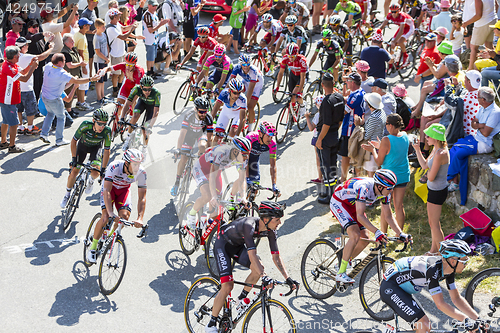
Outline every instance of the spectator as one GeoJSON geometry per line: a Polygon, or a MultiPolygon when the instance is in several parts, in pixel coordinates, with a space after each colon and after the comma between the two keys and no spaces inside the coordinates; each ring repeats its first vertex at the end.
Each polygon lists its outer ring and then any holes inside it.
{"type": "Polygon", "coordinates": [[[185,0],[184,19],[183,27],[184,39],[184,49],[186,53],[191,49],[192,43],[195,36],[195,18],[206,3],[206,0],[202,0],[197,4],[195,6],[194,0],[185,0]]]}
{"type": "MultiPolygon", "coordinates": [[[[431,22],[433,21],[434,17],[440,13],[441,11],[441,6],[443,2],[440,3],[436,1],[432,0],[427,0],[422,6],[419,17],[415,20],[415,27],[420,27],[421,23],[425,17],[429,18],[431,22]]],[[[446,0],[444,1],[448,1],[448,5],[449,7],[449,2],[450,1],[446,0]]]]}
{"type": "Polygon", "coordinates": [[[450,164],[447,175],[447,179],[450,183],[448,189],[450,192],[460,189],[461,199],[461,205],[465,205],[467,199],[468,185],[468,157],[472,155],[488,153],[493,151],[492,143],[492,137],[500,131],[500,109],[495,103],[495,92],[490,87],[480,87],[478,93],[478,102],[480,106],[477,116],[472,119],[472,128],[476,129],[476,133],[458,140],[456,144],[450,149],[450,164]],[[458,179],[460,175],[460,180],[458,185],[458,179]]]}
{"type": "MultiPolygon", "coordinates": [[[[104,34],[105,28],[105,22],[101,19],[97,19],[94,24],[96,29],[96,31],[93,43],[94,43],[95,56],[94,61],[95,72],[98,73],[100,69],[106,68],[110,61],[109,56],[109,51],[106,34],[104,34]]],[[[96,90],[97,100],[101,105],[105,103],[104,94],[104,84],[107,80],[107,72],[96,82],[96,90]]]]}
{"type": "Polygon", "coordinates": [[[239,54],[238,46],[240,41],[240,29],[242,28],[245,15],[245,12],[249,11],[251,7],[246,5],[246,0],[235,0],[232,4],[232,10],[230,18],[229,23],[232,28],[231,33],[231,40],[229,43],[228,51],[230,49],[230,45],[233,44],[233,53],[239,54]]]}
{"type": "Polygon", "coordinates": [[[11,20],[12,30],[8,31],[6,35],[5,47],[10,46],[15,46],[16,42],[17,39],[21,36],[20,33],[22,30],[25,23],[20,17],[15,17],[11,20]]]}
{"type": "Polygon", "coordinates": [[[324,73],[322,80],[322,86],[325,92],[325,96],[319,110],[319,119],[316,128],[318,133],[318,137],[315,144],[320,161],[324,183],[326,187],[326,197],[318,197],[318,202],[322,204],[329,204],[334,188],[337,183],[337,169],[338,137],[338,130],[344,116],[344,98],[340,93],[334,90],[333,76],[328,73],[324,73]]]}
{"type": "MultiPolygon", "coordinates": [[[[74,35],[74,43],[78,53],[85,63],[85,67],[82,67],[82,77],[85,78],[89,77],[90,69],[90,58],[87,38],[85,36],[93,23],[86,18],[81,18],[78,22],[79,27],[79,31],[74,35]]],[[[90,111],[95,109],[85,102],[85,94],[88,89],[89,91],[89,84],[80,84],[77,93],[77,98],[78,100],[76,105],[80,110],[85,111],[90,111]]]]}
{"type": "Polygon", "coordinates": [[[476,129],[472,127],[472,123],[471,121],[477,114],[479,110],[480,106],[478,100],[478,90],[481,86],[480,81],[481,83],[482,75],[478,71],[472,70],[466,72],[466,79],[464,84],[465,88],[465,92],[462,96],[463,104],[463,127],[465,136],[472,135],[476,134],[476,129]]]}
{"type": "MultiPolygon", "coordinates": [[[[315,146],[319,134],[316,128],[319,121],[320,112],[316,112],[312,119],[311,118],[312,115],[311,112],[305,112],[305,116],[309,130],[313,132],[313,137],[311,141],[311,145],[313,146],[314,150],[314,154],[316,157],[316,162],[318,174],[318,178],[310,180],[312,183],[319,184],[323,184],[323,179],[321,165],[320,161],[319,156],[316,151],[317,150],[315,146]]],[[[324,99],[324,95],[320,95],[314,98],[314,106],[319,110],[322,103],[324,99]]],[[[319,192],[319,196],[324,197],[326,193],[319,192]]],[[[339,90],[334,88],[334,92],[339,90]]]]}
{"type": "Polygon", "coordinates": [[[273,19],[278,20],[279,20],[283,13],[285,8],[285,1],[281,0],[279,0],[270,8],[269,13],[270,14],[273,16],[273,19]]]}
{"type": "Polygon", "coordinates": [[[451,19],[452,27],[450,34],[450,40],[452,41],[453,47],[453,52],[456,56],[460,56],[462,48],[462,45],[464,41],[464,30],[462,26],[462,16],[459,14],[454,14],[456,15],[452,15],[451,19]]]}
{"type": "Polygon", "coordinates": [[[431,231],[432,244],[430,249],[425,255],[435,256],[440,254],[438,253],[440,242],[444,240],[444,235],[441,228],[440,219],[443,204],[446,199],[448,194],[447,172],[450,161],[450,156],[447,145],[445,133],[446,129],[442,124],[433,124],[425,130],[427,145],[435,147],[428,158],[424,158],[420,150],[419,142],[413,143],[419,163],[424,170],[428,170],[425,176],[427,183],[428,190],[427,203],[427,210],[429,223],[431,231]]]}
{"type": "MultiPolygon", "coordinates": [[[[442,27],[446,28],[448,32],[452,30],[452,26],[451,19],[452,15],[449,10],[451,6],[449,0],[441,0],[440,9],[441,7],[441,12],[433,17],[432,18],[430,27],[431,31],[434,31],[438,29],[438,27],[442,27]]],[[[445,36],[445,38],[449,38],[449,34],[447,32],[445,36]]]]}
{"type": "MultiPolygon", "coordinates": [[[[20,81],[21,97],[21,102],[17,104],[19,123],[18,130],[18,134],[33,135],[39,134],[40,130],[38,127],[33,125],[34,117],[38,113],[37,102],[33,87],[34,80],[33,75],[25,82],[20,81]],[[27,128],[23,127],[22,114],[24,110],[26,112],[27,124],[27,128]]],[[[53,43],[49,44],[49,49],[40,55],[39,56],[33,55],[27,53],[30,43],[25,37],[20,37],[16,42],[16,46],[20,48],[20,52],[19,60],[17,64],[21,71],[27,68],[31,63],[32,59],[36,58],[40,63],[48,57],[52,51],[53,47],[53,43]]]]}
{"type": "MultiPolygon", "coordinates": [[[[74,38],[68,33],[63,36],[63,42],[64,46],[61,52],[65,57],[65,64],[64,69],[68,72],[73,76],[80,78],[82,77],[82,69],[86,67],[87,64],[74,46],[74,38]]],[[[70,114],[72,118],[78,117],[78,113],[72,110],[73,101],[65,103],[66,110],[70,114]]],[[[71,86],[68,86],[65,92],[68,96],[72,88],[71,86]]]]}
{"type": "Polygon", "coordinates": [[[210,23],[209,28],[210,32],[208,36],[214,38],[218,43],[226,45],[226,48],[231,38],[231,34],[220,34],[219,29],[227,18],[224,16],[220,14],[216,14],[213,19],[212,23],[210,23]]]}
{"type": "Polygon", "coordinates": [[[386,80],[379,78],[370,84],[372,93],[380,94],[384,111],[387,117],[391,114],[396,112],[396,105],[397,107],[396,101],[393,95],[387,93],[388,84],[386,80]]]}
{"type": "Polygon", "coordinates": [[[360,60],[355,63],[355,67],[357,72],[361,77],[362,82],[361,85],[361,89],[363,89],[366,93],[370,93],[371,91],[371,83],[373,83],[374,79],[374,78],[367,75],[368,71],[370,70],[370,66],[367,61],[361,60],[360,60]]]}
{"type": "MultiPolygon", "coordinates": [[[[406,94],[408,94],[404,84],[397,84],[392,90],[395,97],[396,103],[396,108],[395,113],[399,114],[402,119],[404,124],[403,129],[406,131],[412,129],[416,126],[419,126],[415,123],[419,120],[414,119],[410,119],[411,115],[411,108],[415,106],[415,102],[406,94]]],[[[387,127],[385,133],[386,136],[388,134],[387,127]]]]}
{"type": "Polygon", "coordinates": [[[321,13],[323,10],[323,6],[325,2],[325,0],[313,0],[313,4],[312,21],[313,28],[312,31],[318,33],[321,31],[321,26],[319,22],[321,13]]]}
{"type": "MultiPolygon", "coordinates": [[[[95,53],[93,39],[94,41],[94,36],[96,32],[95,22],[97,18],[95,11],[98,5],[98,1],[91,0],[87,0],[87,8],[85,8],[81,14],[81,19],[85,18],[91,22],[92,22],[89,29],[86,33],[87,42],[88,48],[88,56],[89,76],[92,76],[93,68],[93,61],[95,53]]],[[[75,43],[77,46],[78,48],[78,43],[75,43]]]]}
{"type": "Polygon", "coordinates": [[[67,33],[73,36],[77,33],[79,29],[78,22],[80,18],[78,12],[76,12],[73,18],[73,20],[69,26],[64,28],[62,32],[62,36],[67,33]]]}
{"type": "Polygon", "coordinates": [[[161,63],[166,63],[162,74],[173,75],[177,73],[170,68],[171,61],[172,57],[171,53],[176,41],[179,37],[174,33],[172,33],[175,41],[171,42],[167,35],[159,39],[158,45],[157,52],[155,60],[155,65],[157,70],[160,71],[161,69],[161,63]]]}
{"type": "Polygon", "coordinates": [[[78,10],[78,5],[72,4],[70,6],[66,7],[59,12],[56,18],[53,17],[53,11],[42,10],[40,15],[43,21],[42,26],[43,31],[50,31],[55,35],[54,40],[54,46],[53,53],[60,53],[63,47],[62,37],[61,32],[72,23],[76,14],[78,10]],[[64,23],[57,23],[57,20],[65,16],[70,9],[71,11],[70,15],[64,23]]]}
{"type": "MultiPolygon", "coordinates": [[[[146,0],[141,0],[137,9],[135,7],[137,3],[137,0],[128,0],[128,2],[124,5],[128,8],[129,12],[128,20],[126,23],[127,27],[128,26],[132,25],[134,22],[138,22],[142,20],[144,5],[145,7],[146,0]]],[[[135,44],[131,41],[130,43],[129,41],[127,52],[132,52],[135,50],[136,44],[135,44]]],[[[135,29],[133,29],[131,33],[135,35],[135,29]]]]}
{"type": "MultiPolygon", "coordinates": [[[[260,0],[253,0],[251,3],[250,8],[248,12],[247,17],[245,28],[245,34],[244,38],[245,42],[247,41],[249,36],[252,36],[255,30],[259,17],[267,11],[269,10],[268,1],[263,1],[262,6],[260,0]]],[[[215,23],[215,16],[214,21],[215,23]]]]}
{"type": "Polygon", "coordinates": [[[161,11],[162,9],[163,19],[168,19],[168,23],[166,27],[166,32],[174,32],[180,35],[182,31],[182,26],[184,19],[184,12],[183,10],[184,6],[184,2],[181,0],[165,0],[162,4],[161,11]]]}
{"type": "MultiPolygon", "coordinates": [[[[436,45],[438,45],[438,46],[445,40],[447,35],[449,34],[449,30],[447,28],[443,27],[439,27],[435,29],[437,30],[433,31],[437,36],[436,45]]],[[[451,22],[450,20],[450,24],[451,26],[451,22]]]]}
{"type": "Polygon", "coordinates": [[[66,85],[77,85],[87,83],[92,80],[96,80],[97,76],[90,78],[80,78],[73,76],[64,69],[66,63],[65,56],[61,53],[56,53],[52,58],[52,62],[47,64],[44,68],[44,77],[42,89],[42,99],[47,111],[47,115],[44,120],[41,133],[39,138],[46,144],[50,144],[48,137],[50,127],[54,118],[57,118],[56,135],[56,146],[61,146],[71,143],[68,141],[64,140],[63,135],[65,120],[64,105],[62,95],[66,85]]]}
{"type": "Polygon", "coordinates": [[[428,33],[425,38],[425,44],[423,53],[420,58],[420,63],[416,74],[414,79],[415,83],[420,83],[420,88],[422,89],[424,82],[432,79],[433,77],[432,73],[429,68],[425,60],[428,58],[432,59],[434,63],[439,63],[441,60],[436,46],[436,42],[437,36],[433,33],[428,33]]]}
{"type": "Polygon", "coordinates": [[[0,72],[0,107],[2,116],[1,135],[0,149],[8,149],[8,153],[18,153],[26,151],[15,145],[17,126],[19,123],[17,115],[17,104],[21,103],[21,95],[20,82],[27,82],[38,65],[37,57],[32,58],[28,67],[21,71],[18,63],[20,55],[20,49],[16,46],[9,46],[5,48],[5,60],[2,64],[0,72]],[[11,139],[7,142],[7,131],[11,139]]]}
{"type": "MultiPolygon", "coordinates": [[[[481,71],[484,69],[489,68],[494,66],[495,71],[498,63],[494,60],[500,52],[500,40],[498,40],[494,50],[488,49],[487,48],[480,53],[479,56],[480,59],[476,60],[474,64],[474,69],[481,71]]],[[[497,37],[500,36],[500,21],[497,21],[494,26],[492,26],[494,33],[497,37]]]]}
{"type": "Polygon", "coordinates": [[[154,70],[154,62],[157,54],[158,42],[158,30],[164,25],[168,23],[168,19],[163,19],[160,21],[156,13],[156,10],[158,6],[158,2],[155,0],[148,0],[148,10],[144,13],[143,18],[143,34],[145,38],[146,51],[147,71],[147,75],[157,78],[157,76],[154,70]]]}
{"type": "Polygon", "coordinates": [[[371,38],[373,44],[363,49],[360,56],[360,60],[366,61],[369,65],[368,76],[374,77],[375,79],[380,78],[386,78],[386,63],[390,64],[394,61],[391,56],[383,47],[383,36],[382,31],[378,29],[371,38]]]}
{"type": "MultiPolygon", "coordinates": [[[[112,9],[117,9],[118,11],[119,5],[119,4],[117,0],[110,0],[108,3],[108,10],[105,16],[105,20],[106,26],[109,24],[110,24],[111,20],[110,13],[112,9]]],[[[114,11],[113,12],[114,14],[114,11]]]]}
{"type": "MultiPolygon", "coordinates": [[[[447,68],[445,65],[444,59],[449,55],[453,55],[452,43],[448,41],[444,41],[438,45],[438,51],[441,61],[437,64],[434,63],[433,59],[429,58],[425,60],[429,68],[435,79],[441,79],[447,75],[447,68]]],[[[427,82],[422,86],[424,87],[431,82],[427,82]]],[[[455,56],[454,56],[453,59],[459,59],[455,56]]]]}

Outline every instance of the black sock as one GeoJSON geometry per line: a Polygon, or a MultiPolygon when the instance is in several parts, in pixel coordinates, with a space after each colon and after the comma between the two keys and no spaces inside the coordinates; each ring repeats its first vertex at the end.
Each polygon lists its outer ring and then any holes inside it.
{"type": "Polygon", "coordinates": [[[216,326],[217,320],[218,318],[213,316],[212,314],[211,317],[211,318],[207,326],[210,327],[216,326]]]}
{"type": "Polygon", "coordinates": [[[113,92],[118,92],[118,87],[113,87],[113,92]]]}
{"type": "Polygon", "coordinates": [[[243,289],[241,293],[238,297],[239,300],[241,300],[247,297],[249,292],[244,290],[243,289]]]}

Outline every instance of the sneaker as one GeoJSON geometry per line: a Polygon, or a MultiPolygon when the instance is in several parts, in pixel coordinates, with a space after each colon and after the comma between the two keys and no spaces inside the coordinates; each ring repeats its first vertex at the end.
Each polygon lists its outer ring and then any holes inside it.
{"type": "Polygon", "coordinates": [[[87,253],[87,257],[86,255],[87,261],[88,263],[92,263],[92,264],[96,263],[96,250],[89,250],[87,253]]]}
{"type": "Polygon", "coordinates": [[[459,190],[459,185],[456,183],[452,181],[452,183],[451,181],[448,187],[448,192],[453,192],[459,190]]]}
{"type": "Polygon", "coordinates": [[[28,128],[26,128],[23,126],[18,126],[17,131],[18,134],[24,134],[27,129],[28,128]]]}
{"type": "Polygon", "coordinates": [[[66,192],[68,193],[63,197],[63,199],[60,204],[60,207],[64,209],[66,206],[70,196],[70,192],[66,192]]]}
{"type": "Polygon", "coordinates": [[[192,229],[192,230],[196,228],[196,215],[192,215],[188,214],[187,217],[187,224],[188,228],[192,229]]]}
{"type": "Polygon", "coordinates": [[[40,140],[45,144],[49,144],[51,143],[47,136],[40,135],[40,140]]]}
{"type": "Polygon", "coordinates": [[[85,188],[85,193],[88,194],[92,193],[93,190],[94,180],[92,177],[89,177],[88,183],[86,189],[85,188]]]}
{"type": "Polygon", "coordinates": [[[122,146],[122,150],[125,151],[128,149],[130,141],[130,136],[128,136],[124,142],[122,146]]]}
{"type": "Polygon", "coordinates": [[[26,150],[15,145],[13,147],[9,146],[8,151],[8,153],[21,153],[26,151],[26,150]]]}
{"type": "Polygon", "coordinates": [[[163,70],[163,74],[170,75],[176,75],[177,73],[171,69],[170,68],[166,68],[163,70]]]}
{"type": "Polygon", "coordinates": [[[211,327],[208,326],[208,323],[205,327],[205,333],[218,333],[218,330],[216,325],[211,327]]]}
{"type": "Polygon", "coordinates": [[[337,274],[336,277],[336,281],[339,282],[353,284],[355,281],[351,278],[344,272],[345,273],[337,274]]]}
{"type": "Polygon", "coordinates": [[[409,57],[408,53],[404,53],[403,56],[402,62],[401,66],[406,66],[408,61],[409,57]]]}
{"type": "Polygon", "coordinates": [[[176,195],[177,197],[179,187],[178,185],[174,185],[171,189],[170,194],[175,197],[176,195]]]}
{"type": "Polygon", "coordinates": [[[71,142],[63,139],[62,141],[58,142],[57,141],[55,145],[58,147],[65,145],[71,144],[69,143],[71,142]]]}
{"type": "Polygon", "coordinates": [[[76,106],[77,108],[83,111],[90,111],[94,110],[94,108],[90,106],[90,105],[85,102],[82,103],[78,102],[77,101],[76,106]]]}
{"type": "Polygon", "coordinates": [[[42,130],[37,127],[38,126],[33,126],[31,130],[30,131],[27,127],[24,134],[27,135],[38,135],[41,131],[42,130]]]}
{"type": "Polygon", "coordinates": [[[4,142],[6,143],[0,143],[0,150],[6,149],[9,148],[9,142],[4,142]]]}

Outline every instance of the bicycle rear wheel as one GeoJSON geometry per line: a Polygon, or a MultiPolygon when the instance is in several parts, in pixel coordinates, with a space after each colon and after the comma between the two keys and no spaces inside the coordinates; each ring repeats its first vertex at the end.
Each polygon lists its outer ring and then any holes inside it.
{"type": "MultiPolygon", "coordinates": [[[[286,69],[285,71],[280,84],[278,88],[279,91],[284,91],[282,92],[277,92],[275,95],[273,92],[272,96],[275,103],[280,103],[283,99],[285,95],[286,94],[282,93],[288,89],[288,74],[286,69]]],[[[277,86],[277,81],[275,78],[274,80],[272,89],[275,90],[277,86]]]]}
{"type": "MultiPolygon", "coordinates": [[[[62,216],[63,230],[66,231],[69,226],[76,211],[77,207],[78,200],[81,195],[83,191],[83,179],[78,179],[76,185],[72,190],[69,198],[65,208],[63,211],[62,216]]],[[[81,171],[79,176],[81,177],[81,171]]]]}
{"type": "Polygon", "coordinates": [[[118,235],[114,242],[109,242],[101,258],[98,277],[100,289],[103,295],[109,295],[115,292],[122,280],[126,269],[127,257],[126,248],[123,239],[118,235]]]}
{"type": "Polygon", "coordinates": [[[306,110],[302,116],[300,110],[298,114],[297,125],[300,131],[304,130],[307,126],[307,121],[305,117],[305,113],[310,111],[313,103],[313,100],[312,95],[308,93],[304,96],[303,100],[306,106],[306,110]]]}
{"type": "Polygon", "coordinates": [[[383,257],[381,261],[381,267],[378,266],[377,258],[373,259],[365,268],[362,273],[359,283],[359,292],[361,303],[366,312],[374,319],[378,321],[388,321],[394,319],[394,310],[380,299],[380,284],[383,278],[383,275],[388,268],[394,263],[394,259],[387,257],[383,257]]]}
{"type": "Polygon", "coordinates": [[[210,320],[214,300],[216,295],[220,289],[220,285],[219,282],[212,278],[208,277],[202,277],[193,283],[189,289],[184,302],[184,316],[186,327],[190,333],[204,333],[205,326],[207,325],[210,320]]]}
{"type": "Polygon", "coordinates": [[[259,68],[261,72],[262,72],[264,68],[263,63],[261,57],[260,59],[258,54],[253,56],[251,61],[252,65],[253,65],[259,68]]]}
{"type": "MultiPolygon", "coordinates": [[[[102,214],[101,213],[97,213],[93,218],[87,230],[87,232],[84,240],[83,241],[84,248],[83,249],[83,258],[84,264],[88,267],[92,266],[92,264],[87,262],[86,255],[92,243],[95,229],[96,225],[101,218],[102,214]]],[[[100,251],[102,244],[101,242],[98,242],[98,246],[96,250],[100,251]]]]}
{"type": "Polygon", "coordinates": [[[276,132],[277,130],[276,139],[277,143],[282,143],[284,140],[286,136],[291,124],[292,118],[289,111],[289,106],[288,104],[280,111],[276,124],[276,132]]]}
{"type": "Polygon", "coordinates": [[[306,249],[302,258],[301,265],[301,275],[304,286],[310,295],[317,299],[324,299],[333,295],[336,291],[336,282],[335,278],[342,259],[342,250],[338,251],[338,248],[330,241],[326,239],[317,239],[310,244],[306,249]]]}
{"type": "Polygon", "coordinates": [[[182,83],[177,92],[174,99],[173,106],[173,111],[175,115],[178,115],[182,113],[184,109],[187,105],[190,99],[192,92],[190,88],[190,82],[191,81],[187,80],[183,83],[182,83]]]}
{"type": "Polygon", "coordinates": [[[179,240],[181,247],[182,251],[187,255],[191,255],[195,250],[197,246],[196,240],[196,236],[195,231],[189,229],[187,225],[187,215],[193,207],[194,203],[192,201],[187,203],[182,210],[182,214],[179,218],[179,240]]]}
{"type": "Polygon", "coordinates": [[[408,57],[407,64],[398,68],[398,72],[399,76],[403,79],[406,79],[413,75],[414,72],[416,72],[417,68],[416,62],[417,58],[416,50],[412,48],[408,48],[407,51],[408,57]]]}
{"type": "MultiPolygon", "coordinates": [[[[498,323],[500,316],[500,311],[496,307],[500,306],[500,301],[498,298],[500,295],[500,268],[491,268],[482,271],[473,277],[467,286],[465,293],[465,297],[468,302],[478,313],[480,318],[486,319],[486,318],[498,323]],[[495,312],[491,311],[496,308],[495,312]]],[[[493,327],[495,332],[499,332],[500,328],[498,326],[493,327]]]]}
{"type": "Polygon", "coordinates": [[[273,299],[268,299],[266,302],[267,309],[266,314],[266,320],[263,324],[262,311],[262,302],[256,303],[248,312],[244,320],[242,332],[244,333],[261,332],[287,333],[296,332],[296,326],[292,315],[288,308],[282,303],[273,299]]]}

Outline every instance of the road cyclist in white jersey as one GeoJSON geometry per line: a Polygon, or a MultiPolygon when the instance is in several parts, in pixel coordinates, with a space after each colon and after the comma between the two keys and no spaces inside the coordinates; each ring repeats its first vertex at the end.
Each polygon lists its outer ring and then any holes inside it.
{"type": "MultiPolygon", "coordinates": [[[[109,218],[114,218],[115,222],[110,234],[117,229],[119,220],[121,218],[129,220],[131,212],[130,185],[137,181],[138,189],[138,218],[134,221],[134,225],[137,229],[143,227],[143,219],[146,206],[146,201],[147,177],[146,170],[140,165],[144,160],[144,156],[142,152],[136,149],[129,149],[123,154],[123,159],[112,163],[107,167],[101,189],[100,203],[102,211],[102,215],[95,228],[92,243],[87,253],[87,262],[92,263],[96,263],[96,250],[98,242],[102,235],[103,229],[106,225],[109,218]],[[118,212],[118,216],[114,214],[113,205],[115,206],[118,212]]],[[[142,237],[143,228],[138,237],[142,237]]]]}
{"type": "Polygon", "coordinates": [[[273,18],[271,14],[267,13],[262,15],[262,19],[258,24],[254,32],[250,38],[248,44],[253,41],[256,42],[256,37],[262,28],[266,33],[262,39],[260,40],[259,45],[265,52],[269,51],[272,53],[276,52],[275,47],[276,43],[280,36],[284,28],[282,22],[273,18]]]}

